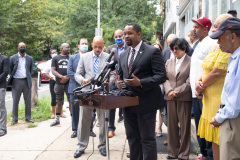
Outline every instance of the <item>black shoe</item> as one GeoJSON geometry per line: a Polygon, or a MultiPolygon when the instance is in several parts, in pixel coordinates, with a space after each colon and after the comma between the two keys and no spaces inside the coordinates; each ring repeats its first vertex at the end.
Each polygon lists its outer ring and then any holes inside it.
{"type": "Polygon", "coordinates": [[[122,117],[124,116],[120,116],[118,120],[118,123],[122,122],[124,118],[122,117]]]}
{"type": "Polygon", "coordinates": [[[96,137],[96,134],[92,131],[90,131],[90,136],[95,137],[96,137]]]}
{"type": "Polygon", "coordinates": [[[58,120],[56,120],[49,126],[53,127],[51,126],[55,126],[61,123],[60,122],[59,120],[58,120]]]}
{"type": "Polygon", "coordinates": [[[168,159],[178,159],[170,156],[165,157],[168,159]]]}
{"type": "Polygon", "coordinates": [[[34,123],[34,121],[30,119],[26,119],[25,121],[29,123],[34,123]]]}
{"type": "Polygon", "coordinates": [[[106,156],[106,148],[102,148],[99,150],[102,156],[106,156]]]}
{"type": "Polygon", "coordinates": [[[77,137],[77,131],[73,131],[73,135],[72,133],[71,138],[73,138],[77,137]]]}
{"type": "Polygon", "coordinates": [[[74,158],[77,158],[81,156],[84,152],[85,151],[81,151],[77,150],[74,154],[74,158]]]}
{"type": "Polygon", "coordinates": [[[13,120],[11,123],[11,125],[14,125],[18,123],[18,121],[17,120],[13,120]]]}
{"type": "Polygon", "coordinates": [[[184,160],[186,159],[178,158],[178,160],[184,160]]]}
{"type": "Polygon", "coordinates": [[[0,130],[0,137],[5,135],[6,133],[7,135],[7,131],[5,130],[0,130]]]}

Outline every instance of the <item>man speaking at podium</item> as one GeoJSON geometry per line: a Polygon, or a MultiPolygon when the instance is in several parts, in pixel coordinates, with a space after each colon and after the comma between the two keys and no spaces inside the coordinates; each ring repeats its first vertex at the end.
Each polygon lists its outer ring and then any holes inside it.
{"type": "MultiPolygon", "coordinates": [[[[103,38],[99,36],[95,36],[91,45],[92,45],[93,51],[85,53],[80,59],[75,75],[75,80],[82,86],[87,83],[93,78],[97,75],[99,75],[99,74],[106,64],[106,59],[108,59],[109,55],[108,53],[103,52],[104,44],[103,38]]],[[[80,106],[79,120],[77,138],[78,140],[77,149],[74,155],[74,158],[77,158],[81,156],[84,152],[84,151],[87,147],[89,141],[90,129],[89,131],[92,116],[93,108],[88,107],[84,107],[80,106]]],[[[105,126],[104,121],[105,123],[105,117],[104,110],[100,109],[96,109],[98,116],[98,120],[100,125],[99,128],[99,143],[98,148],[102,156],[106,156],[106,149],[105,126]]],[[[90,87],[86,87],[81,90],[83,91],[90,90],[90,87]]],[[[111,80],[114,77],[110,77],[111,80]]]]}
{"type": "Polygon", "coordinates": [[[131,47],[122,53],[120,57],[117,87],[131,91],[134,96],[139,96],[139,105],[124,108],[124,123],[125,125],[127,138],[129,143],[130,153],[130,160],[157,160],[157,150],[155,136],[155,131],[156,111],[158,108],[163,99],[159,100],[159,93],[161,96],[162,93],[159,85],[165,82],[166,78],[166,73],[163,59],[160,52],[157,48],[153,47],[142,42],[141,37],[141,28],[138,24],[134,23],[130,23],[125,26],[124,31],[124,35],[126,44],[131,47]]]}

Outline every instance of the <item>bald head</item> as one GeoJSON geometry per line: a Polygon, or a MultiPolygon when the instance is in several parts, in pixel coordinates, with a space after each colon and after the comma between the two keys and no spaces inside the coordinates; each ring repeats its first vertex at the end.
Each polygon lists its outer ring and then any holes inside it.
{"type": "Polygon", "coordinates": [[[96,55],[99,55],[102,51],[104,47],[104,41],[102,37],[101,36],[97,36],[93,38],[93,41],[91,45],[92,45],[93,50],[96,55]]]}
{"type": "MultiPolygon", "coordinates": [[[[117,35],[121,35],[120,39],[122,36],[123,38],[123,31],[119,29],[115,31],[114,34],[115,40],[117,35]]],[[[118,36],[117,38],[119,38],[118,36]]]]}
{"type": "Polygon", "coordinates": [[[123,34],[124,34],[122,30],[119,29],[115,31],[114,34],[114,38],[117,45],[121,47],[124,45],[123,38],[123,34]]]}
{"type": "Polygon", "coordinates": [[[18,44],[18,50],[22,57],[23,56],[24,56],[26,52],[26,47],[25,43],[21,42],[18,44]]]}
{"type": "Polygon", "coordinates": [[[61,53],[61,55],[68,55],[70,52],[70,45],[67,43],[62,43],[60,47],[61,53]]]}
{"type": "Polygon", "coordinates": [[[170,47],[170,45],[175,38],[178,38],[178,36],[174,34],[170,34],[167,39],[168,46],[170,47]]]}

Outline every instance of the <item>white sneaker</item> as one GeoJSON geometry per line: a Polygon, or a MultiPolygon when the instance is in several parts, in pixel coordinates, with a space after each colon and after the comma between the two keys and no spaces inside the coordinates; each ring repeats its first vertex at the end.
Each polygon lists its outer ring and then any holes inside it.
{"type": "Polygon", "coordinates": [[[194,159],[191,160],[208,160],[208,157],[206,156],[201,155],[203,154],[198,154],[198,157],[194,159]]]}

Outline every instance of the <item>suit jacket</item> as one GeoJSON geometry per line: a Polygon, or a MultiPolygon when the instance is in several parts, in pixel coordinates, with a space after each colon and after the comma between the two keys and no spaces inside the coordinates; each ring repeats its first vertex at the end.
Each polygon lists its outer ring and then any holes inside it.
{"type": "Polygon", "coordinates": [[[130,73],[128,73],[128,59],[131,48],[129,48],[121,54],[120,59],[119,66],[119,70],[118,74],[120,75],[120,80],[128,79],[132,79],[132,73],[141,80],[141,86],[136,87],[127,85],[127,89],[132,92],[134,96],[139,96],[139,106],[134,106],[127,108],[137,113],[147,113],[156,111],[159,107],[160,103],[163,104],[163,96],[159,85],[165,82],[166,78],[166,73],[162,56],[160,50],[152,46],[142,43],[138,53],[133,63],[130,73]],[[159,99],[159,95],[161,96],[159,99]]]}
{"type": "MultiPolygon", "coordinates": [[[[8,84],[12,84],[13,77],[17,70],[18,66],[19,59],[19,55],[18,53],[10,57],[10,72],[9,70],[10,77],[8,81],[8,84]]],[[[33,71],[33,58],[30,56],[26,54],[26,64],[25,62],[27,81],[29,89],[30,88],[32,87],[32,79],[31,75],[33,71]]]]}
{"type": "Polygon", "coordinates": [[[10,61],[8,57],[3,55],[0,53],[0,88],[6,88],[7,84],[6,80],[9,72],[9,67],[10,61]]]}
{"type": "MultiPolygon", "coordinates": [[[[75,80],[80,84],[83,85],[82,82],[83,79],[90,79],[94,77],[95,77],[94,69],[93,64],[94,66],[93,57],[94,52],[92,51],[90,52],[88,52],[82,55],[81,56],[79,63],[77,67],[77,68],[74,78],[75,76],[75,80]]],[[[106,60],[109,56],[109,54],[105,52],[102,52],[100,57],[99,58],[99,64],[97,72],[98,75],[106,64],[106,60]]],[[[91,89],[89,87],[85,87],[85,88],[81,90],[87,90],[91,89]]],[[[113,75],[111,73],[111,79],[113,75]]]]}
{"type": "Polygon", "coordinates": [[[78,54],[72,55],[70,56],[69,59],[67,67],[67,75],[68,75],[70,79],[69,82],[68,93],[69,93],[73,94],[73,90],[76,88],[81,86],[75,79],[74,75],[75,75],[77,68],[80,58],[80,53],[76,53],[78,54]]]}
{"type": "Polygon", "coordinates": [[[165,93],[165,97],[164,95],[165,100],[170,100],[168,96],[168,93],[171,91],[175,91],[178,93],[176,98],[173,100],[180,101],[190,101],[192,100],[192,96],[190,82],[189,73],[190,75],[190,70],[191,58],[187,55],[186,55],[175,77],[175,68],[176,62],[175,58],[169,59],[166,63],[166,69],[167,79],[165,83],[163,85],[165,93]]]}
{"type": "MultiPolygon", "coordinates": [[[[170,60],[171,52],[170,48],[167,48],[163,50],[162,53],[163,58],[165,63],[166,63],[166,62],[169,58],[170,60]]],[[[188,49],[189,47],[189,52],[186,54],[191,57],[193,53],[194,50],[193,49],[189,44],[188,49]]]]}
{"type": "MultiPolygon", "coordinates": [[[[106,51],[106,52],[110,54],[112,49],[115,48],[117,49],[117,51],[114,55],[114,60],[117,60],[119,63],[118,54],[118,45],[116,44],[112,44],[114,45],[109,46],[106,51]]],[[[125,42],[125,46],[124,50],[127,50],[129,47],[125,42]]]]}

